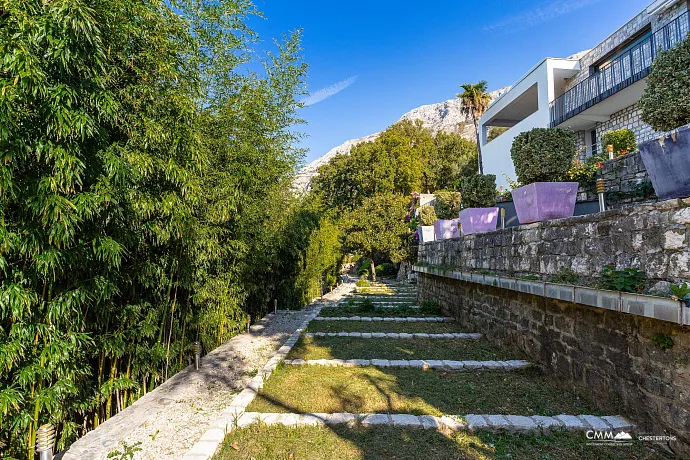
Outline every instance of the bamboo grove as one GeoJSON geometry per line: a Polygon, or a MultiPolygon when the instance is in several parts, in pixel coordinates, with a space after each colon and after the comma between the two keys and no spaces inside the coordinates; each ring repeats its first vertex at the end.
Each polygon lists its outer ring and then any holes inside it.
{"type": "Polygon", "coordinates": [[[276,297],[283,307],[299,307],[325,272],[333,270],[333,262],[304,271],[311,232],[327,219],[315,204],[292,198],[290,179],[303,153],[296,148],[299,100],[304,93],[306,67],[301,58],[299,31],[276,40],[270,53],[258,53],[258,36],[246,25],[261,14],[246,0],[0,0],[0,452],[8,458],[32,458],[37,426],[50,422],[58,428],[58,450],[126,407],[189,363],[193,342],[198,340],[209,351],[247,326],[248,317],[264,313],[276,297]]]}

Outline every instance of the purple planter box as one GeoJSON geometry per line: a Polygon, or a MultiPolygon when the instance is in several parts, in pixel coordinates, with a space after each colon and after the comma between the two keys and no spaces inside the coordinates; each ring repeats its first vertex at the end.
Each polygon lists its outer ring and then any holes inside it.
{"type": "Polygon", "coordinates": [[[457,238],[460,236],[459,229],[458,230],[459,219],[454,219],[452,220],[437,220],[434,224],[434,228],[437,241],[438,240],[457,238]]]}
{"type": "Polygon", "coordinates": [[[680,128],[667,137],[646,142],[639,146],[640,153],[657,195],[662,200],[677,198],[684,198],[690,196],[690,124],[680,128]]]}
{"type": "Polygon", "coordinates": [[[575,182],[537,182],[519,188],[512,191],[512,195],[520,224],[523,224],[573,217],[579,184],[575,182]]]}
{"type": "Polygon", "coordinates": [[[462,225],[462,230],[465,235],[479,233],[483,233],[495,231],[497,227],[499,208],[495,207],[490,208],[469,208],[460,211],[459,218],[462,225]]]}

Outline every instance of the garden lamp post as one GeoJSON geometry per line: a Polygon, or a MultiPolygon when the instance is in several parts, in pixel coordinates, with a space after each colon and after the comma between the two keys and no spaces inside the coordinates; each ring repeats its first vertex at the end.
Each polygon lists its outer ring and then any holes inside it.
{"type": "Polygon", "coordinates": [[[39,460],[53,460],[53,446],[55,439],[55,427],[51,424],[44,424],[37,430],[36,437],[36,451],[39,455],[39,460]]]}
{"type": "Polygon", "coordinates": [[[195,370],[199,370],[200,366],[200,359],[201,349],[200,344],[197,340],[197,342],[194,342],[195,366],[195,370]]]}
{"type": "Polygon", "coordinates": [[[605,179],[597,179],[596,184],[597,191],[599,199],[600,212],[606,211],[606,201],[605,197],[606,189],[606,183],[605,179]]]}

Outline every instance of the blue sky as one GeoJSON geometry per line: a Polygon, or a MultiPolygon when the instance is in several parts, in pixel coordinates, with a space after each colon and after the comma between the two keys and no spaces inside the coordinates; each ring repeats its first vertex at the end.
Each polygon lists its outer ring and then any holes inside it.
{"type": "Polygon", "coordinates": [[[300,129],[308,136],[301,144],[309,150],[304,161],[309,162],[345,141],[385,129],[407,111],[419,106],[451,99],[458,93],[460,84],[487,80],[491,90],[512,84],[545,57],[564,57],[594,46],[648,5],[652,0],[428,0],[424,1],[398,0],[254,0],[267,19],[254,19],[251,24],[265,42],[287,31],[300,28],[304,30],[303,44],[305,60],[310,65],[308,85],[312,94],[300,115],[308,122],[300,129]]]}

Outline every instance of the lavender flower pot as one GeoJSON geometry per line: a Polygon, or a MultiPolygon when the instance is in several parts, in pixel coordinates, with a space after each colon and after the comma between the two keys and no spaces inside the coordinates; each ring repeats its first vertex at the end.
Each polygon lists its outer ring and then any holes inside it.
{"type": "Polygon", "coordinates": [[[657,195],[661,200],[690,197],[690,124],[680,128],[667,137],[653,140],[644,143],[639,146],[640,153],[657,195]]]}
{"type": "Polygon", "coordinates": [[[497,227],[499,208],[495,207],[489,208],[469,208],[460,211],[459,218],[462,225],[462,230],[465,235],[479,233],[483,233],[495,231],[497,227]]]}
{"type": "Polygon", "coordinates": [[[459,219],[454,219],[452,220],[437,220],[434,224],[434,228],[437,240],[457,238],[460,236],[458,227],[459,219]]]}
{"type": "Polygon", "coordinates": [[[573,217],[579,184],[575,182],[537,182],[519,188],[512,191],[513,198],[519,221],[522,224],[573,217]]]}
{"type": "Polygon", "coordinates": [[[431,242],[435,241],[434,230],[434,226],[419,226],[418,228],[419,240],[420,244],[431,242]]]}

